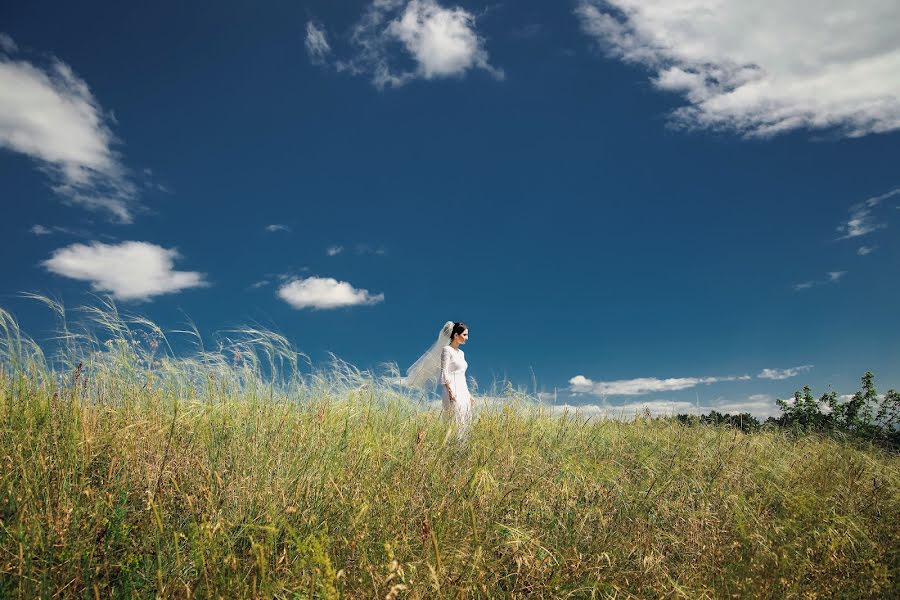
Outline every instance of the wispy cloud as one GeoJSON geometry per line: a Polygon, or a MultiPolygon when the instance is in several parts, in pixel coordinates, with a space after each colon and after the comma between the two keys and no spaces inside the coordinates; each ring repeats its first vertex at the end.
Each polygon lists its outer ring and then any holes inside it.
{"type": "Polygon", "coordinates": [[[306,49],[311,62],[314,64],[324,64],[331,51],[331,48],[327,40],[325,30],[314,23],[313,21],[307,22],[305,43],[306,49]]]}
{"type": "Polygon", "coordinates": [[[858,0],[850,10],[844,2],[817,3],[814,8],[776,0],[763,0],[751,3],[738,0],[579,0],[576,11],[584,31],[612,56],[646,67],[656,88],[682,95],[688,104],[672,112],[674,126],[731,131],[743,136],[766,137],[798,129],[834,129],[851,137],[900,129],[900,99],[895,82],[900,81],[900,54],[894,41],[900,33],[900,3],[880,0],[858,0]]]}
{"type": "Polygon", "coordinates": [[[850,210],[850,218],[845,222],[838,226],[837,231],[843,234],[837,239],[844,239],[853,238],[865,235],[888,226],[885,222],[877,220],[873,212],[885,200],[900,195],[900,187],[884,194],[867,199],[862,202],[853,205],[850,210]]]}
{"type": "Polygon", "coordinates": [[[857,251],[857,255],[862,256],[868,255],[874,251],[878,246],[860,246],[857,251]]]}
{"type": "MultiPolygon", "coordinates": [[[[348,60],[335,59],[330,63],[339,71],[370,77],[374,85],[380,89],[387,87],[399,87],[415,79],[429,79],[461,77],[472,69],[481,69],[502,80],[504,72],[490,64],[483,38],[475,31],[475,16],[461,7],[445,8],[435,0],[373,0],[351,31],[352,52],[348,60]],[[397,45],[405,50],[405,56],[396,56],[397,45]],[[404,63],[412,60],[413,68],[405,67],[404,63]]],[[[311,62],[324,65],[333,53],[322,28],[311,22],[307,24],[306,46],[311,62]]]]}
{"type": "MultiPolygon", "coordinates": [[[[362,256],[367,255],[382,256],[388,252],[384,247],[378,246],[374,246],[364,243],[357,244],[350,249],[354,254],[362,256]]],[[[326,248],[326,254],[330,257],[336,256],[345,252],[346,248],[340,245],[333,245],[326,248]]]]}
{"type": "Polygon", "coordinates": [[[309,308],[314,309],[331,309],[351,306],[376,304],[384,301],[384,293],[372,294],[367,290],[355,288],[349,283],[330,278],[314,277],[310,277],[303,279],[295,279],[284,284],[278,289],[278,296],[293,307],[297,309],[309,308]]]}
{"type": "Polygon", "coordinates": [[[807,371],[813,368],[813,365],[804,365],[785,369],[778,369],[764,368],[757,376],[759,379],[782,380],[790,378],[807,371]]]}
{"type": "Polygon", "coordinates": [[[358,244],[355,248],[355,252],[359,255],[371,255],[382,256],[386,254],[386,250],[382,247],[374,247],[367,244],[358,244]]]}
{"type": "Polygon", "coordinates": [[[289,232],[292,230],[289,226],[282,224],[270,224],[265,227],[266,231],[271,232],[289,232]]]}
{"type": "Polygon", "coordinates": [[[116,140],[111,128],[112,118],[102,108],[92,94],[87,84],[65,63],[55,60],[44,66],[39,66],[17,56],[17,47],[10,37],[5,35],[0,45],[0,122],[0,146],[28,156],[51,178],[53,190],[67,203],[103,213],[118,223],[131,223],[140,207],[137,188],[115,148],[116,140]]]}
{"type": "Polygon", "coordinates": [[[0,33],[0,50],[8,54],[12,54],[18,51],[18,47],[14,40],[7,34],[3,33],[0,33]]]}
{"type": "Polygon", "coordinates": [[[795,291],[800,291],[810,289],[818,286],[837,283],[846,276],[847,271],[832,271],[826,273],[826,279],[820,280],[809,280],[798,283],[791,286],[795,291]]]}
{"type": "Polygon", "coordinates": [[[33,234],[38,236],[42,236],[54,234],[63,234],[84,237],[88,237],[89,234],[85,231],[56,225],[46,226],[40,224],[36,224],[28,230],[33,234]]]}
{"type": "Polygon", "coordinates": [[[128,241],[114,245],[94,242],[90,244],[74,244],[57,250],[42,265],[51,272],[74,279],[91,282],[92,290],[111,293],[118,300],[146,300],[158,295],[174,293],[185,289],[207,285],[204,275],[198,272],[174,270],[174,261],[181,257],[177,251],[146,242],[128,241]]]}
{"type": "Polygon", "coordinates": [[[677,391],[691,388],[701,385],[707,385],[721,382],[750,380],[749,375],[718,377],[689,377],[661,379],[652,377],[609,381],[594,381],[581,375],[577,375],[569,380],[570,390],[575,393],[588,393],[599,397],[616,396],[628,396],[677,391]]]}
{"type": "Polygon", "coordinates": [[[543,29],[542,25],[538,23],[531,23],[516,28],[511,31],[511,36],[512,38],[525,40],[533,38],[540,34],[543,29]]]}

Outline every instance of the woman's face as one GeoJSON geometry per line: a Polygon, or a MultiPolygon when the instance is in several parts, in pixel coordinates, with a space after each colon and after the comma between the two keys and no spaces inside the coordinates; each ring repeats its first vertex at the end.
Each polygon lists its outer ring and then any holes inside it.
{"type": "Polygon", "coordinates": [[[462,345],[466,343],[468,339],[468,328],[461,333],[456,335],[457,340],[458,340],[460,345],[462,345]]]}

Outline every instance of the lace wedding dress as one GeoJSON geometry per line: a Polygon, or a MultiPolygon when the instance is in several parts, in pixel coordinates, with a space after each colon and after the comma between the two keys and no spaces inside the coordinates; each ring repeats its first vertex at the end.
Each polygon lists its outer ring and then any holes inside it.
{"type": "Polygon", "coordinates": [[[461,434],[467,430],[471,422],[472,414],[472,400],[466,382],[466,374],[467,364],[463,351],[448,345],[441,350],[441,370],[440,381],[442,389],[442,406],[445,413],[452,417],[459,429],[461,434]],[[453,391],[455,401],[451,401],[447,386],[453,391]]]}

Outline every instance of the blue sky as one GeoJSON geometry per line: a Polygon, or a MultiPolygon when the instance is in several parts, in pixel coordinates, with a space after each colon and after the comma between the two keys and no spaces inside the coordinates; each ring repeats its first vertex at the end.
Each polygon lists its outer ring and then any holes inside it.
{"type": "Polygon", "coordinates": [[[332,352],[364,369],[393,361],[405,368],[433,341],[445,319],[470,324],[469,371],[483,390],[498,379],[556,394],[558,404],[685,410],[690,406],[773,414],[774,400],[809,382],[817,392],[853,393],[864,370],[874,370],[880,388],[900,387],[900,243],[894,233],[900,225],[900,7],[868,0],[849,13],[837,3],[807,17],[780,4],[662,2],[597,1],[496,3],[382,0],[378,2],[228,3],[211,8],[164,2],[143,6],[30,2],[0,7],[0,172],[4,217],[0,222],[0,300],[38,340],[49,337],[53,324],[45,310],[16,296],[21,290],[55,294],[71,307],[91,301],[90,293],[112,293],[121,307],[177,329],[188,315],[206,335],[251,321],[281,331],[317,362],[332,352]]]}

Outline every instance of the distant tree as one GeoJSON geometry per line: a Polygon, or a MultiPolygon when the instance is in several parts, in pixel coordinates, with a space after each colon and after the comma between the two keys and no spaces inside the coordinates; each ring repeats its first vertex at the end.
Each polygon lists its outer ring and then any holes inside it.
{"type": "Polygon", "coordinates": [[[734,415],[713,410],[703,415],[678,414],[673,418],[687,427],[702,424],[730,426],[748,433],[755,431],[763,427],[786,427],[798,431],[836,431],[862,438],[892,449],[900,450],[900,393],[892,389],[882,396],[877,393],[872,372],[868,371],[861,378],[861,388],[845,402],[833,390],[826,393],[816,400],[809,385],[795,392],[792,400],[777,399],[776,404],[782,413],[780,417],[769,416],[763,424],[755,417],[747,412],[734,415]]]}
{"type": "Polygon", "coordinates": [[[831,416],[822,412],[822,404],[827,404],[830,394],[825,394],[818,402],[814,397],[810,386],[804,386],[803,390],[795,392],[793,401],[788,401],[776,398],[776,404],[783,413],[781,418],[778,422],[780,425],[802,430],[818,430],[830,428],[831,416]]]}
{"type": "Polygon", "coordinates": [[[839,431],[872,441],[891,448],[900,449],[900,394],[894,390],[890,390],[883,396],[879,397],[874,381],[874,374],[868,370],[861,378],[861,388],[846,401],[842,401],[834,391],[828,392],[816,401],[809,386],[805,386],[802,391],[795,392],[793,401],[775,400],[782,413],[781,417],[768,419],[766,423],[802,430],[830,430],[839,431]],[[822,406],[827,406],[831,411],[826,414],[822,411],[822,406]]]}
{"type": "Polygon", "coordinates": [[[871,424],[872,406],[878,402],[877,390],[874,385],[874,374],[868,370],[861,379],[861,389],[857,392],[846,402],[840,402],[836,395],[830,398],[832,411],[836,427],[845,431],[853,431],[861,434],[871,424]]]}
{"type": "Polygon", "coordinates": [[[887,391],[879,402],[877,414],[874,421],[876,430],[875,435],[878,441],[884,445],[896,450],[900,450],[900,393],[892,389],[887,391]]]}
{"type": "Polygon", "coordinates": [[[680,423],[687,426],[691,426],[700,424],[700,418],[696,415],[683,414],[679,414],[674,418],[680,423]]]}
{"type": "Polygon", "coordinates": [[[761,425],[758,419],[749,413],[742,413],[734,415],[727,413],[724,414],[712,409],[708,414],[704,414],[699,416],[694,415],[680,414],[675,417],[681,424],[689,426],[700,424],[719,425],[730,426],[748,433],[759,429],[761,425]]]}
{"type": "Polygon", "coordinates": [[[880,424],[885,431],[892,431],[896,432],[900,426],[900,394],[891,388],[885,395],[879,406],[879,410],[876,417],[876,422],[880,424]]]}

